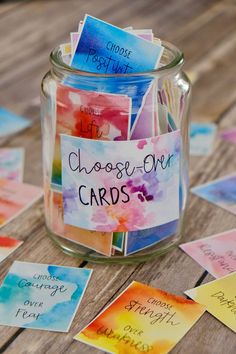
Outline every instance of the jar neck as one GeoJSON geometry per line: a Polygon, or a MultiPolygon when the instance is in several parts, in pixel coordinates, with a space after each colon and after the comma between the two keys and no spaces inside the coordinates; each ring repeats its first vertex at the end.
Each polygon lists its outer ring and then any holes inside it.
{"type": "Polygon", "coordinates": [[[162,45],[164,48],[160,63],[158,69],[153,70],[145,72],[138,73],[124,74],[101,74],[86,72],[81,71],[75,68],[68,65],[65,61],[65,57],[63,57],[60,47],[55,48],[50,55],[50,59],[52,66],[51,72],[56,79],[60,81],[66,80],[69,85],[69,83],[74,84],[83,81],[91,83],[100,81],[108,83],[112,81],[117,80],[121,83],[130,83],[146,81],[151,79],[152,80],[156,78],[162,78],[166,76],[173,75],[180,71],[184,63],[183,53],[179,49],[173,45],[167,42],[163,41],[162,45]]]}

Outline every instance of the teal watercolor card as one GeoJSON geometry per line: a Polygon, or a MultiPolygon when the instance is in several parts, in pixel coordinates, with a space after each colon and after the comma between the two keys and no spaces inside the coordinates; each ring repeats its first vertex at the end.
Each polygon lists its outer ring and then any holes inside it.
{"type": "Polygon", "coordinates": [[[31,126],[31,121],[28,119],[17,115],[11,112],[3,107],[0,107],[0,138],[12,134],[14,134],[31,126]]]}
{"type": "Polygon", "coordinates": [[[192,122],[190,125],[190,155],[197,156],[204,156],[211,154],[213,150],[214,146],[214,142],[216,134],[217,128],[215,124],[214,123],[210,123],[192,122]]]}
{"type": "Polygon", "coordinates": [[[0,324],[10,326],[55,331],[64,332],[68,332],[73,319],[83,296],[92,272],[91,269],[67,267],[15,261],[11,267],[0,289],[0,324]]]}

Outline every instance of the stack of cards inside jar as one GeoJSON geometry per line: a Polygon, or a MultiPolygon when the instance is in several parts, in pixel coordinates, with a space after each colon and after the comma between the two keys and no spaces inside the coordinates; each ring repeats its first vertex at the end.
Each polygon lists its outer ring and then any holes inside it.
{"type": "Polygon", "coordinates": [[[55,110],[56,118],[55,142],[50,190],[51,215],[50,226],[55,234],[107,256],[112,256],[116,254],[127,256],[149,247],[174,234],[177,227],[179,216],[179,153],[180,135],[170,114],[158,89],[156,81],[149,75],[143,75],[141,79],[136,73],[151,71],[159,67],[164,48],[159,40],[154,39],[152,30],[136,30],[132,28],[121,29],[87,15],[79,25],[78,32],[71,33],[71,43],[62,44],[60,48],[64,62],[74,68],[99,75],[81,75],[80,79],[73,78],[73,74],[65,76],[63,83],[57,85],[55,110]],[[170,186],[168,195],[158,188],[157,165],[160,170],[160,179],[170,186]],[[163,160],[155,161],[153,157],[160,147],[166,154],[163,160]],[[127,77],[118,74],[129,74],[127,77]],[[111,75],[108,79],[104,74],[111,75]]]}

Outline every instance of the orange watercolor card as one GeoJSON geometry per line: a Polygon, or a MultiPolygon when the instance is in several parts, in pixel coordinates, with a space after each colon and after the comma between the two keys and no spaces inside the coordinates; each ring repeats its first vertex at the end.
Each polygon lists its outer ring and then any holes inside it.
{"type": "Polygon", "coordinates": [[[202,315],[205,311],[205,307],[185,298],[168,293],[159,289],[153,288],[138,282],[134,281],[130,286],[104,310],[86,327],[73,338],[77,340],[110,353],[129,354],[138,354],[142,353],[157,354],[164,354],[169,352],[202,315]]]}
{"type": "Polygon", "coordinates": [[[13,238],[6,235],[0,235],[0,262],[2,261],[18,248],[19,246],[23,244],[23,241],[18,240],[13,238]]]}
{"type": "Polygon", "coordinates": [[[13,219],[30,206],[43,195],[43,190],[42,188],[27,184],[10,180],[0,179],[0,227],[4,226],[5,224],[13,219]]]}
{"type": "Polygon", "coordinates": [[[106,232],[92,231],[64,224],[63,215],[63,204],[62,193],[58,192],[52,191],[52,195],[51,210],[51,220],[52,224],[51,227],[53,231],[61,237],[69,240],[107,256],[111,256],[112,248],[113,232],[106,232]]]}
{"type": "Polygon", "coordinates": [[[226,276],[195,288],[185,291],[187,295],[196,301],[206,306],[206,310],[236,333],[236,286],[235,288],[236,280],[236,271],[226,276]]]}

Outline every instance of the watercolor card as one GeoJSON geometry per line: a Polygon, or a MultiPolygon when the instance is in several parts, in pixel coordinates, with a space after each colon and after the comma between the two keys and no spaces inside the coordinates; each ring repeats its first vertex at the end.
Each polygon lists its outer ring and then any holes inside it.
{"type": "MultiPolygon", "coordinates": [[[[155,99],[155,88],[153,83],[151,83],[146,93],[143,98],[142,106],[141,106],[139,115],[135,121],[132,127],[131,138],[132,140],[144,138],[148,138],[153,136],[158,135],[154,130],[155,115],[155,109],[154,105],[155,99]]],[[[138,31],[133,30],[134,34],[136,33],[139,37],[143,38],[150,41],[153,41],[153,35],[151,30],[150,34],[148,30],[138,31]]]]}
{"type": "Polygon", "coordinates": [[[217,128],[215,124],[211,123],[199,123],[195,122],[190,124],[190,155],[197,156],[205,155],[209,155],[213,150],[213,147],[217,128]]]}
{"type": "Polygon", "coordinates": [[[236,333],[236,323],[235,319],[236,311],[236,289],[235,285],[236,281],[236,271],[222,278],[212,281],[208,283],[192,289],[185,291],[185,294],[192,298],[195,301],[205,306],[207,311],[236,333]]]}
{"type": "Polygon", "coordinates": [[[222,139],[230,142],[236,144],[236,127],[232,127],[232,128],[224,130],[221,133],[220,131],[220,136],[222,139]]]}
{"type": "Polygon", "coordinates": [[[142,72],[154,69],[159,61],[163,50],[162,46],[158,45],[134,35],[122,29],[91,16],[86,15],[84,21],[83,26],[79,40],[77,44],[76,50],[72,60],[72,66],[84,71],[105,74],[121,74],[142,72]],[[93,39],[95,35],[96,40],[93,39]]]}
{"type": "MultiPolygon", "coordinates": [[[[71,62],[71,65],[81,70],[102,74],[121,74],[142,72],[155,69],[158,65],[164,48],[159,44],[153,43],[136,35],[88,15],[86,15],[81,34],[78,42],[77,47],[71,62]],[[96,40],[93,38],[96,33],[96,40]]],[[[136,121],[136,117],[140,114],[143,98],[149,88],[151,81],[150,77],[144,78],[140,81],[134,76],[128,85],[125,77],[105,79],[105,77],[100,79],[100,91],[121,94],[128,94],[132,99],[131,128],[136,121]]]]}
{"type": "Polygon", "coordinates": [[[236,229],[234,229],[198,240],[179,245],[179,247],[210,273],[212,275],[217,279],[235,271],[236,271],[236,229]]]}
{"type": "Polygon", "coordinates": [[[29,207],[40,198],[43,194],[42,188],[31,185],[5,179],[1,179],[0,182],[0,227],[4,226],[4,225],[12,220],[29,207]]]}
{"type": "Polygon", "coordinates": [[[1,262],[17,249],[19,246],[23,244],[23,241],[21,241],[5,235],[0,235],[0,262],[1,262]]]}
{"type": "Polygon", "coordinates": [[[0,138],[5,137],[11,134],[14,134],[27,128],[32,124],[30,120],[23,117],[17,115],[12,112],[11,112],[3,107],[0,107],[0,138]]]}
{"type": "Polygon", "coordinates": [[[164,224],[179,218],[179,166],[180,144],[180,132],[177,131],[148,139],[115,142],[84,139],[61,134],[62,158],[62,179],[64,210],[64,223],[90,230],[113,232],[137,231],[164,224]]]}
{"type": "Polygon", "coordinates": [[[60,134],[62,133],[74,136],[98,140],[129,140],[130,122],[131,100],[128,96],[118,95],[75,89],[65,86],[59,85],[57,89],[57,102],[56,113],[57,117],[56,126],[56,138],[54,152],[52,176],[52,183],[61,185],[61,157],[60,134]]]}
{"type": "Polygon", "coordinates": [[[202,198],[205,199],[211,203],[215,204],[220,207],[236,215],[236,174],[231,174],[233,175],[226,176],[222,178],[217,179],[211,182],[195,187],[191,189],[192,193],[193,193],[202,198]]]}
{"type": "Polygon", "coordinates": [[[142,353],[157,354],[164,354],[169,352],[204,313],[205,307],[185,298],[168,293],[159,289],[153,288],[138,282],[134,281],[126,289],[87,326],[75,336],[75,339],[91,346],[113,354],[123,353],[136,354],[142,353]]]}
{"type": "Polygon", "coordinates": [[[37,329],[64,332],[68,332],[72,322],[83,296],[92,272],[90,269],[31,263],[15,261],[11,267],[0,289],[0,324],[10,326],[37,329]]]}
{"type": "Polygon", "coordinates": [[[126,234],[125,232],[114,232],[113,235],[112,247],[116,250],[121,251],[119,252],[123,252],[124,245],[126,234]]]}
{"type": "Polygon", "coordinates": [[[24,149],[20,148],[0,148],[0,179],[8,179],[17,181],[22,182],[23,177],[24,159],[24,149]]]}
{"type": "Polygon", "coordinates": [[[69,225],[64,224],[63,215],[64,217],[63,206],[63,202],[62,193],[53,191],[51,196],[52,200],[50,203],[51,213],[48,223],[49,222],[51,223],[50,228],[58,235],[63,238],[71,241],[81,245],[95,251],[99,253],[107,256],[111,256],[113,235],[112,232],[103,232],[87,230],[69,225]]]}
{"type": "Polygon", "coordinates": [[[155,227],[139,231],[128,232],[127,234],[125,246],[125,255],[127,255],[132,254],[148,247],[150,247],[176,233],[179,221],[180,220],[175,220],[165,224],[155,227]]]}

